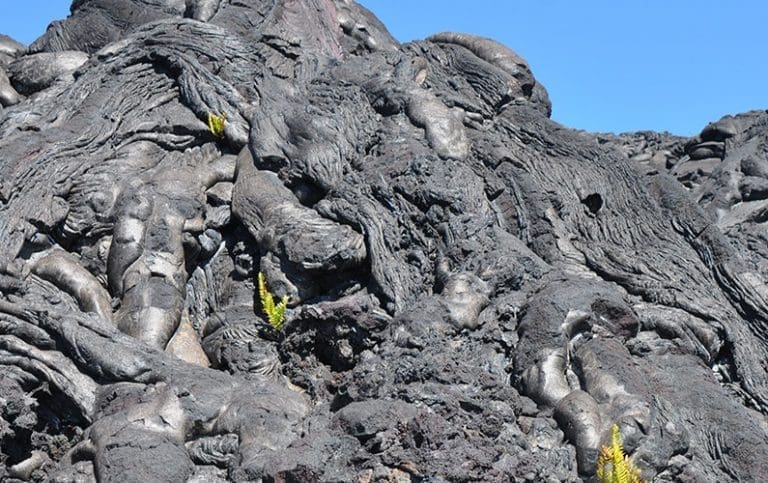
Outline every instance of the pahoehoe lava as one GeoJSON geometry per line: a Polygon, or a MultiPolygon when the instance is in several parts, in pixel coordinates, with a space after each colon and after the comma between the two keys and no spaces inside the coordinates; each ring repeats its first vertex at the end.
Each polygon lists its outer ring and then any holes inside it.
{"type": "Polygon", "coordinates": [[[647,480],[700,482],[759,481],[768,473],[768,191],[768,111],[756,111],[715,119],[693,138],[649,131],[616,135],[577,131],[552,122],[549,96],[522,57],[494,40],[462,33],[440,32],[424,40],[400,45],[371,13],[351,0],[74,0],[69,14],[28,47],[0,35],[0,481],[113,482],[421,482],[592,481],[600,448],[618,423],[627,449],[647,480]],[[285,327],[278,333],[266,321],[255,284],[261,272],[275,296],[289,298],[285,327]],[[223,135],[209,130],[208,116],[225,116],[223,135]]]}

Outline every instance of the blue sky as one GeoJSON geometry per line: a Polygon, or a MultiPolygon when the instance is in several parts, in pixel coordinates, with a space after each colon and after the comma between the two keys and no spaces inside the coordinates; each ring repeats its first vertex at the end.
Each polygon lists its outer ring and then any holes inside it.
{"type": "MultiPolygon", "coordinates": [[[[726,114],[768,108],[768,64],[766,60],[768,4],[765,0],[741,0],[730,2],[719,0],[513,0],[361,0],[363,4],[378,16],[397,39],[403,42],[423,38],[440,31],[461,31],[493,38],[510,47],[528,60],[536,77],[548,90],[553,103],[553,118],[567,126],[595,131],[667,130],[677,134],[693,135],[709,122],[726,114]]],[[[71,0],[5,0],[0,18],[0,31],[28,44],[42,33],[51,20],[66,17],[71,0]]]]}

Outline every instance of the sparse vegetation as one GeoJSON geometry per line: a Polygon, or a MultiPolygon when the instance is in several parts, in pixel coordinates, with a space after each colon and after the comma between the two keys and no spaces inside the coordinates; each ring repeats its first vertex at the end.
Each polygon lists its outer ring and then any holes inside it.
{"type": "Polygon", "coordinates": [[[263,273],[259,272],[258,277],[258,287],[260,300],[264,314],[265,314],[270,325],[278,332],[282,330],[284,324],[287,305],[289,298],[287,295],[282,297],[281,302],[275,305],[274,297],[268,290],[263,273]]]}
{"type": "Polygon", "coordinates": [[[208,115],[208,126],[210,131],[214,137],[219,138],[224,138],[224,128],[226,120],[226,114],[218,115],[210,113],[208,115]]]}
{"type": "Polygon", "coordinates": [[[640,477],[640,471],[631,460],[624,452],[619,426],[614,424],[611,430],[611,444],[603,447],[598,458],[597,469],[597,478],[600,483],[646,483],[640,477]]]}

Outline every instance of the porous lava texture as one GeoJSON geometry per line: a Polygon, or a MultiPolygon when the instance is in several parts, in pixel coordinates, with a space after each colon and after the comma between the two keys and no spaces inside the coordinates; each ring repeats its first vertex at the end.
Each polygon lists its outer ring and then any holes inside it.
{"type": "Polygon", "coordinates": [[[70,14],[28,47],[0,36],[0,479],[65,482],[424,482],[593,481],[598,453],[615,422],[645,480],[697,482],[762,481],[768,472],[768,113],[759,111],[722,118],[691,139],[655,132],[596,134],[570,129],[550,120],[549,96],[520,55],[492,40],[462,33],[440,33],[421,41],[400,45],[368,10],[350,0],[74,0],[70,14]],[[278,332],[266,322],[255,281],[261,272],[275,297],[289,297],[285,328],[278,332]],[[209,128],[209,116],[225,117],[223,135],[209,128]]]}

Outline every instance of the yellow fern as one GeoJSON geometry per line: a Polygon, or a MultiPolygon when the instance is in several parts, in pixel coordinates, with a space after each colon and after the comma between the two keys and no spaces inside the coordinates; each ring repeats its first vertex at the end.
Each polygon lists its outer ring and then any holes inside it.
{"type": "Polygon", "coordinates": [[[224,127],[226,119],[226,113],[222,114],[221,116],[210,113],[208,113],[208,125],[209,129],[213,136],[219,138],[223,138],[224,134],[224,127]]]}
{"type": "Polygon", "coordinates": [[[597,476],[599,483],[646,483],[640,477],[640,470],[636,467],[632,461],[624,452],[619,426],[615,423],[611,429],[611,445],[602,447],[597,464],[597,476]]]}
{"type": "Polygon", "coordinates": [[[284,324],[287,305],[289,298],[287,295],[282,297],[280,303],[276,304],[275,303],[273,295],[268,291],[263,273],[259,272],[258,277],[258,284],[259,296],[263,311],[266,316],[269,323],[276,331],[282,330],[284,324]]]}

